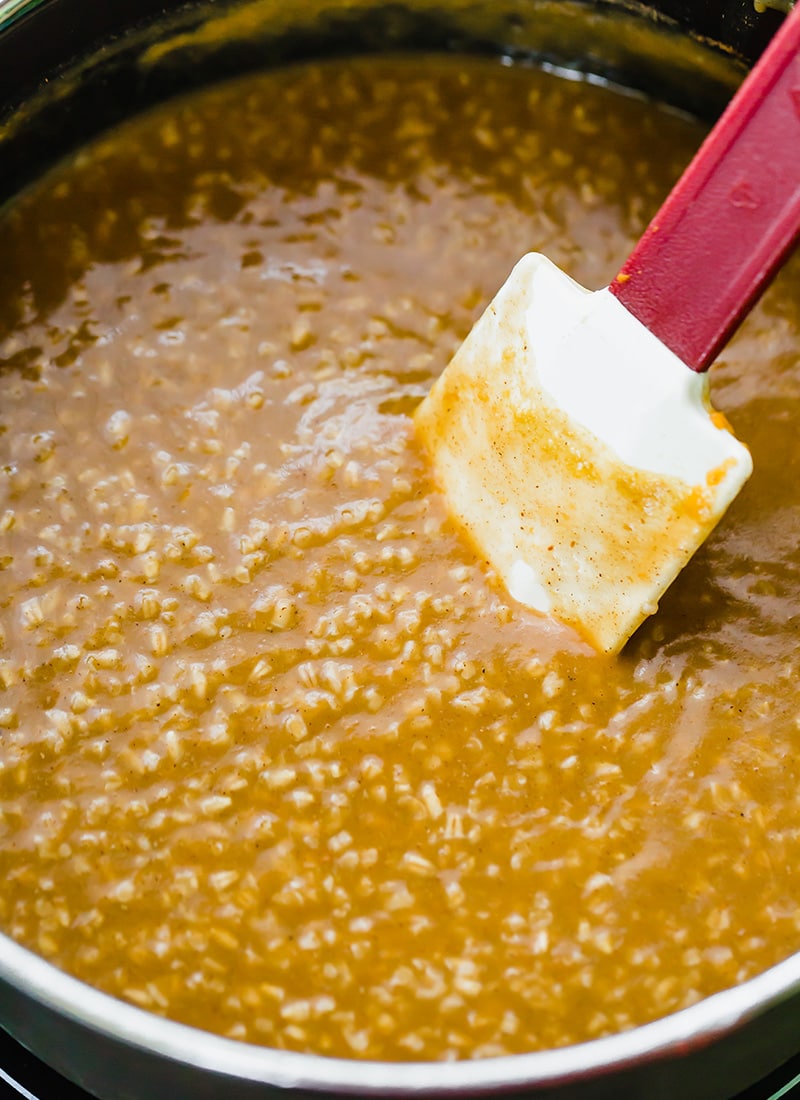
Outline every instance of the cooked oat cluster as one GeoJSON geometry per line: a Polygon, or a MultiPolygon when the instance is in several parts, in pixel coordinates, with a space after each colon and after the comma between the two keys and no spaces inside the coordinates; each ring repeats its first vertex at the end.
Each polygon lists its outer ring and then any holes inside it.
{"type": "Polygon", "coordinates": [[[616,92],[486,61],[411,58],[328,62],[245,79],[166,106],[110,135],[58,169],[0,215],[0,686],[0,929],[71,973],[135,1005],[239,1040],[346,1057],[426,1060],[483,1057],[562,1045],[630,1028],[754,975],[800,946],[795,867],[800,856],[796,690],[800,491],[793,461],[800,390],[800,265],[793,263],[717,368],[715,397],[753,449],[757,473],[725,523],[618,660],[599,658],[566,630],[513,605],[451,527],[413,439],[409,416],[522,251],[538,248],[590,287],[607,283],[701,136],[688,121],[616,92]]]}

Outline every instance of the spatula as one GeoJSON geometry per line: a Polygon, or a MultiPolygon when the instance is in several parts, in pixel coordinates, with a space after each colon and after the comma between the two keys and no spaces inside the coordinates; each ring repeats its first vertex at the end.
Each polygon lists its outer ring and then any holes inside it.
{"type": "Polygon", "coordinates": [[[590,293],[537,253],[522,258],[415,414],[416,427],[452,513],[516,600],[573,626],[601,652],[618,652],[724,513],[752,470],[750,456],[709,402],[705,372],[800,235],[800,7],[791,12],[610,287],[590,293]]]}

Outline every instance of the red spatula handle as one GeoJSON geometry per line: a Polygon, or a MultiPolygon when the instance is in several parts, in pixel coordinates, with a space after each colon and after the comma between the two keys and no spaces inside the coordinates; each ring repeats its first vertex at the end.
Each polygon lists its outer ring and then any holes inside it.
{"type": "Polygon", "coordinates": [[[791,12],[643,236],[610,288],[622,304],[691,368],[699,372],[707,369],[800,236],[800,2],[791,12]]]}

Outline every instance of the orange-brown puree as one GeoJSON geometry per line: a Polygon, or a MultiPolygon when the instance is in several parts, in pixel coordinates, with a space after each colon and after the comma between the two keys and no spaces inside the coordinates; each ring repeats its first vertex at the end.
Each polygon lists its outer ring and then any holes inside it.
{"type": "Polygon", "coordinates": [[[435,1059],[500,1054],[574,1042],[649,1020],[757,973],[800,946],[797,587],[800,582],[798,452],[800,267],[794,260],[715,371],[715,397],[754,452],[756,473],[716,534],[618,660],[599,659],[569,632],[511,605],[449,527],[413,442],[408,416],[522,251],[539,248],[590,287],[608,281],[701,136],[692,124],[614,92],[480,61],[386,59],[301,68],[250,79],[171,105],[104,140],[46,179],[0,219],[1,490],[0,928],[74,974],[136,1004],[219,1033],[279,1046],[359,1057],[435,1059]]]}

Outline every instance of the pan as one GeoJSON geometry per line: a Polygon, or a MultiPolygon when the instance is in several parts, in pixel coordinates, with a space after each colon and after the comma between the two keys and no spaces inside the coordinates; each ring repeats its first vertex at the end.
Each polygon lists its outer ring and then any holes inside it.
{"type": "MultiPolygon", "coordinates": [[[[657,4],[603,0],[485,0],[407,0],[389,5],[365,0],[250,0],[246,2],[175,3],[162,0],[0,0],[0,203],[10,198],[56,159],[118,121],[171,95],[234,74],[306,59],[380,50],[440,50],[497,55],[588,72],[649,94],[711,121],[780,22],[781,3],[758,10],[747,0],[662,0],[657,4]]],[[[631,1031],[568,1048],[474,1062],[392,1064],[334,1059],[267,1049],[217,1037],[154,1016],[90,988],[0,934],[0,1024],[46,1063],[102,1100],[145,1100],[157,1095],[189,1100],[321,1095],[382,1096],[507,1094],[566,1100],[677,1097],[693,1100],[724,1100],[765,1075],[800,1049],[800,956],[794,956],[752,980],[663,1019],[631,1031]]]]}

